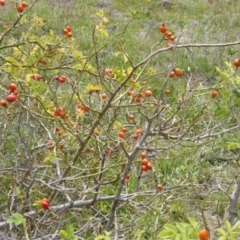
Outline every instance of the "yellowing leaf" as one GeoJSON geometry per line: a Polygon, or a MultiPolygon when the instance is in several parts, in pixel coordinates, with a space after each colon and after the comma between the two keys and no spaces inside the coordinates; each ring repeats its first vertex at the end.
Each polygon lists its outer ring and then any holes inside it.
{"type": "Polygon", "coordinates": [[[16,66],[21,66],[21,63],[18,62],[18,60],[10,57],[7,57],[5,58],[6,62],[13,64],[16,66]]]}
{"type": "Polygon", "coordinates": [[[100,10],[95,14],[101,18],[105,17],[104,16],[104,14],[103,10],[100,10]]]}
{"type": "Polygon", "coordinates": [[[89,84],[86,86],[86,89],[89,91],[101,91],[102,90],[102,86],[89,84]]]}
{"type": "Polygon", "coordinates": [[[83,57],[83,53],[80,51],[74,51],[73,54],[74,58],[82,58],[83,57]]]}
{"type": "Polygon", "coordinates": [[[4,27],[2,28],[8,29],[11,27],[5,23],[4,22],[2,26],[4,27]]]}
{"type": "Polygon", "coordinates": [[[84,111],[80,109],[77,109],[76,111],[76,115],[80,117],[83,117],[84,115],[84,111]]]}
{"type": "Polygon", "coordinates": [[[115,52],[117,53],[112,54],[116,57],[120,54],[122,53],[120,52],[115,52]]]}
{"type": "Polygon", "coordinates": [[[238,84],[239,86],[240,82],[240,76],[237,76],[236,79],[236,84],[238,84]]]}
{"type": "Polygon", "coordinates": [[[54,36],[54,34],[53,30],[50,30],[49,33],[51,36],[54,36]]]}
{"type": "Polygon", "coordinates": [[[45,158],[43,160],[44,163],[47,163],[45,162],[50,163],[54,161],[56,157],[54,153],[55,152],[50,151],[46,151],[45,154],[45,158]]]}
{"type": "Polygon", "coordinates": [[[13,67],[13,65],[9,63],[4,64],[1,68],[3,70],[8,73],[12,73],[13,69],[12,65],[13,67]]]}
{"type": "Polygon", "coordinates": [[[39,17],[35,18],[34,19],[32,23],[32,27],[37,28],[39,28],[43,26],[44,24],[43,18],[37,18],[39,17]]]}
{"type": "Polygon", "coordinates": [[[133,68],[132,67],[128,67],[130,68],[127,68],[127,74],[130,74],[132,72],[133,68]]]}
{"type": "Polygon", "coordinates": [[[75,64],[72,68],[72,69],[81,70],[83,66],[83,65],[79,63],[80,64],[75,64]]]}
{"type": "Polygon", "coordinates": [[[111,240],[111,238],[107,236],[101,235],[97,236],[94,240],[111,240]]]}
{"type": "Polygon", "coordinates": [[[116,120],[113,126],[113,129],[117,129],[117,130],[121,128],[122,127],[122,123],[117,121],[116,120]]]}
{"type": "Polygon", "coordinates": [[[102,18],[102,19],[104,23],[109,23],[110,22],[109,19],[108,19],[105,17],[102,18]]]}
{"type": "Polygon", "coordinates": [[[102,28],[101,31],[102,35],[104,35],[104,36],[108,37],[108,31],[104,28],[102,28]]]}
{"type": "Polygon", "coordinates": [[[148,69],[148,73],[151,74],[156,74],[157,72],[156,68],[152,67],[149,67],[148,69]]]}
{"type": "Polygon", "coordinates": [[[28,84],[31,80],[31,74],[27,74],[29,75],[26,75],[26,83],[28,84]]]}
{"type": "Polygon", "coordinates": [[[47,162],[50,161],[51,157],[50,159],[50,156],[48,156],[44,158],[43,162],[47,162]]]}

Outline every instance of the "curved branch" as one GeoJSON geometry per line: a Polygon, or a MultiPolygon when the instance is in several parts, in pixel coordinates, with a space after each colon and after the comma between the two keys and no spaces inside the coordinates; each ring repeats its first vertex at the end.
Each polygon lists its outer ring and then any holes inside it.
{"type": "MultiPolygon", "coordinates": [[[[217,47],[225,47],[237,45],[240,45],[240,41],[236,41],[238,42],[221,43],[215,44],[186,44],[174,46],[174,48],[191,48],[189,47],[198,48],[217,47]]],[[[168,47],[164,48],[159,49],[152,53],[148,55],[145,59],[138,63],[135,67],[137,68],[142,65],[144,64],[156,55],[160,53],[165,51],[169,51],[170,48],[168,47]]]]}

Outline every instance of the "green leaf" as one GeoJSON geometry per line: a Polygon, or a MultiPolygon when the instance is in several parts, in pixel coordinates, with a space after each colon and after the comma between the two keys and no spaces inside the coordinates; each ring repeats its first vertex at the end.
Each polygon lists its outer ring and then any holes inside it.
{"type": "Polygon", "coordinates": [[[17,66],[21,66],[22,64],[18,62],[19,61],[15,59],[10,57],[7,57],[5,58],[6,62],[13,64],[17,66]]]}
{"type": "Polygon", "coordinates": [[[103,235],[101,235],[97,236],[94,240],[111,240],[111,238],[107,236],[103,235]]]}
{"type": "Polygon", "coordinates": [[[232,228],[233,231],[237,229],[240,229],[240,221],[237,221],[236,223],[232,228]]]}
{"type": "Polygon", "coordinates": [[[223,236],[222,236],[217,240],[225,240],[227,239],[223,236]]]}
{"type": "Polygon", "coordinates": [[[66,231],[64,230],[60,230],[60,232],[59,233],[62,238],[66,238],[67,240],[68,235],[66,231]]]}
{"type": "Polygon", "coordinates": [[[83,56],[84,56],[82,52],[80,51],[75,50],[73,53],[74,58],[83,58],[83,56]]]}
{"type": "Polygon", "coordinates": [[[12,223],[16,225],[17,226],[21,224],[25,224],[26,220],[23,216],[23,215],[17,213],[13,213],[12,216],[7,219],[7,223],[12,223]]]}
{"type": "Polygon", "coordinates": [[[186,223],[176,223],[176,227],[178,228],[181,233],[186,234],[187,230],[187,227],[188,229],[190,225],[186,223]]]}
{"type": "Polygon", "coordinates": [[[228,235],[227,240],[236,240],[236,238],[231,236],[229,236],[228,235]]]}
{"type": "Polygon", "coordinates": [[[227,106],[222,106],[219,108],[218,106],[215,110],[215,114],[218,116],[225,116],[229,114],[229,110],[227,106]]]}
{"type": "Polygon", "coordinates": [[[222,89],[221,90],[221,95],[225,100],[230,101],[231,97],[232,97],[230,92],[228,88],[224,88],[222,89]]]}
{"type": "Polygon", "coordinates": [[[227,147],[228,150],[232,150],[236,149],[240,147],[240,144],[237,142],[228,142],[227,147]]]}
{"type": "Polygon", "coordinates": [[[226,228],[229,233],[231,233],[232,229],[230,222],[227,220],[226,219],[225,224],[226,228]]]}
{"type": "Polygon", "coordinates": [[[81,70],[83,67],[84,66],[80,63],[73,65],[72,69],[79,70],[81,70]]]}
{"type": "Polygon", "coordinates": [[[240,229],[237,230],[239,231],[235,231],[233,232],[232,230],[231,235],[234,237],[239,237],[240,235],[240,229]]]}
{"type": "Polygon", "coordinates": [[[161,231],[158,235],[158,238],[168,238],[173,236],[175,234],[170,230],[165,230],[161,231]]]}
{"type": "Polygon", "coordinates": [[[193,218],[188,218],[188,220],[190,224],[193,228],[199,228],[199,225],[197,221],[193,218]]]}
{"type": "Polygon", "coordinates": [[[171,240],[186,240],[180,237],[182,236],[180,234],[176,234],[172,236],[171,240]]]}
{"type": "Polygon", "coordinates": [[[68,235],[68,236],[72,236],[74,232],[74,229],[72,225],[70,224],[69,224],[66,229],[66,231],[68,235]]]}
{"type": "Polygon", "coordinates": [[[218,228],[217,231],[220,235],[225,236],[226,236],[226,232],[221,228],[218,228]]]}
{"type": "Polygon", "coordinates": [[[228,68],[228,69],[232,74],[234,72],[233,65],[231,62],[227,62],[227,60],[225,63],[228,68]]]}
{"type": "Polygon", "coordinates": [[[171,224],[166,224],[165,223],[164,228],[173,232],[173,233],[177,233],[178,231],[177,227],[171,224]]]}

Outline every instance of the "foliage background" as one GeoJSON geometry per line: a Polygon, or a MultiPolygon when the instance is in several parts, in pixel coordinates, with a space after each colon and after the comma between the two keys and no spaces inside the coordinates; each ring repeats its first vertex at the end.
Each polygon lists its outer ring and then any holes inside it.
{"type": "Polygon", "coordinates": [[[209,227],[213,240],[218,236],[216,228],[225,228],[224,221],[227,217],[229,201],[228,194],[234,192],[239,181],[239,111],[240,99],[239,86],[240,80],[238,72],[232,64],[239,51],[239,36],[238,1],[217,1],[212,4],[206,1],[174,1],[173,6],[165,8],[157,1],[73,1],[42,1],[28,2],[34,5],[26,10],[22,16],[18,15],[13,1],[7,1],[6,7],[1,7],[0,30],[4,35],[0,43],[1,100],[9,94],[8,83],[17,83],[19,93],[18,100],[6,108],[1,106],[0,160],[1,168],[1,209],[2,235],[7,239],[25,239],[20,227],[9,226],[4,223],[14,213],[22,214],[27,220],[23,227],[31,239],[74,239],[92,239],[100,235],[109,235],[113,239],[156,239],[166,223],[188,223],[190,217],[197,219],[198,225],[195,232],[196,240],[199,228],[209,227]],[[158,29],[163,22],[178,38],[175,43],[178,48],[173,51],[166,49],[166,43],[158,29]],[[152,171],[141,172],[141,154],[145,150],[153,166],[152,171]],[[184,70],[184,78],[168,78],[169,71],[178,66],[184,70]],[[42,211],[40,202],[43,197],[49,198],[51,203],[50,211],[42,211]],[[149,89],[154,93],[151,98],[142,97],[141,104],[135,103],[135,98],[149,89]],[[61,32],[68,25],[72,26],[73,38],[68,39],[61,32]],[[67,81],[62,85],[53,78],[57,75],[67,75],[67,81]],[[54,110],[64,107],[64,118],[54,116],[54,110]],[[127,128],[126,136],[123,140],[117,135],[123,126],[127,128]],[[137,129],[141,129],[143,133],[136,142],[133,138],[137,129]],[[35,81],[30,76],[37,73],[42,76],[41,81],[35,81]],[[123,184],[128,171],[131,176],[128,185],[123,184]],[[217,90],[219,95],[215,100],[211,96],[212,90],[217,90]],[[112,69],[114,76],[104,73],[104,68],[112,69]],[[155,189],[159,182],[165,187],[161,192],[155,189]],[[163,49],[157,54],[147,59],[149,55],[159,49],[163,49]],[[90,109],[87,113],[80,107],[85,104],[90,109]],[[100,94],[88,94],[92,90],[100,90],[100,94]],[[129,90],[135,91],[132,97],[126,96],[129,90]],[[107,94],[107,100],[100,98],[103,92],[107,94]],[[133,121],[128,119],[129,113],[135,116],[133,121]],[[46,60],[46,65],[38,62],[42,59],[46,60]],[[170,95],[165,94],[166,89],[171,91],[170,95]]]}

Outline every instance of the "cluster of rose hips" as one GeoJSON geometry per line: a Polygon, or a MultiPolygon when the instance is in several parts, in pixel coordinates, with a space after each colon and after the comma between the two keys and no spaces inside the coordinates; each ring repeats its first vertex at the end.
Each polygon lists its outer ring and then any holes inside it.
{"type": "Polygon", "coordinates": [[[6,99],[7,101],[1,99],[0,102],[0,106],[7,107],[7,102],[11,103],[15,101],[16,101],[18,93],[17,87],[16,84],[12,83],[10,83],[8,87],[8,88],[10,92],[10,94],[6,96],[6,99]]]}
{"type": "Polygon", "coordinates": [[[104,68],[100,74],[101,79],[102,78],[106,78],[104,77],[109,78],[114,78],[114,74],[112,69],[110,68],[104,68]]]}
{"type": "Polygon", "coordinates": [[[138,103],[142,102],[142,97],[145,96],[146,98],[150,98],[152,95],[152,91],[150,90],[146,90],[145,92],[141,92],[134,96],[134,91],[131,91],[131,90],[127,92],[127,96],[131,98],[134,98],[134,100],[137,104],[138,103]]]}
{"type": "Polygon", "coordinates": [[[48,210],[49,210],[50,205],[50,201],[46,198],[43,198],[41,201],[41,205],[43,209],[48,210]]]}
{"type": "Polygon", "coordinates": [[[78,108],[84,112],[88,112],[89,110],[89,108],[85,106],[85,105],[78,101],[76,101],[76,104],[78,108]]]}
{"type": "Polygon", "coordinates": [[[175,68],[170,72],[169,77],[172,78],[176,76],[177,77],[183,77],[184,73],[182,69],[178,68],[175,68]]]}
{"type": "Polygon", "coordinates": [[[135,132],[134,136],[133,134],[133,139],[136,140],[142,135],[142,130],[141,129],[137,129],[135,132]]]}
{"type": "MultiPolygon", "coordinates": [[[[169,76],[170,78],[179,77],[183,77],[184,73],[182,69],[179,68],[175,68],[170,72],[169,76]]],[[[166,93],[167,95],[171,93],[172,92],[168,89],[166,89],[165,91],[165,95],[166,93]]]]}
{"type": "Polygon", "coordinates": [[[72,31],[71,33],[72,29],[70,26],[67,26],[67,27],[63,29],[63,34],[67,36],[69,38],[73,37],[72,36],[72,31]]]}
{"type": "Polygon", "coordinates": [[[141,162],[141,169],[142,173],[144,171],[152,170],[152,166],[153,167],[150,161],[146,158],[147,156],[148,155],[144,152],[140,152],[142,153],[140,155],[142,159],[141,162]]]}
{"type": "Polygon", "coordinates": [[[20,3],[17,7],[18,12],[21,13],[23,12],[26,7],[28,7],[28,3],[24,1],[20,3]]]}
{"type": "Polygon", "coordinates": [[[55,108],[52,110],[54,114],[54,116],[59,117],[63,119],[68,119],[69,117],[69,115],[65,113],[65,107],[57,107],[59,108],[55,108]]]}
{"type": "Polygon", "coordinates": [[[6,98],[8,102],[12,102],[16,101],[16,100],[18,93],[17,87],[16,84],[12,83],[10,83],[8,87],[8,88],[10,92],[10,93],[6,98]]]}
{"type": "Polygon", "coordinates": [[[127,132],[127,128],[123,127],[122,126],[120,133],[119,131],[118,136],[121,138],[125,138],[125,133],[127,132]]]}
{"type": "Polygon", "coordinates": [[[54,77],[55,80],[61,83],[64,83],[66,81],[67,77],[65,75],[59,76],[58,75],[54,77]]]}
{"type": "MultiPolygon", "coordinates": [[[[137,129],[132,137],[133,137],[134,140],[136,140],[142,135],[142,131],[141,129],[137,129]]],[[[119,131],[118,136],[121,138],[125,138],[125,133],[127,132],[127,128],[123,127],[122,126],[120,133],[119,131]]],[[[134,116],[132,115],[130,115],[127,117],[131,116],[130,117],[132,116],[132,119],[134,119],[134,116]]]]}
{"type": "Polygon", "coordinates": [[[159,27],[159,31],[163,34],[164,38],[164,39],[172,41],[176,40],[175,39],[175,35],[174,37],[173,32],[168,31],[168,30],[165,24],[164,23],[159,27]]]}
{"type": "MultiPolygon", "coordinates": [[[[53,150],[54,149],[56,145],[54,141],[52,139],[48,139],[45,143],[46,143],[46,147],[50,150],[53,150]]],[[[65,145],[64,142],[61,142],[58,144],[58,148],[62,150],[63,149],[65,145]]],[[[61,131],[57,132],[57,133],[59,136],[63,134],[63,131],[59,130],[61,131]]]]}
{"type": "Polygon", "coordinates": [[[36,74],[32,74],[31,77],[34,81],[35,80],[39,81],[42,77],[40,74],[34,73],[36,74]]]}

